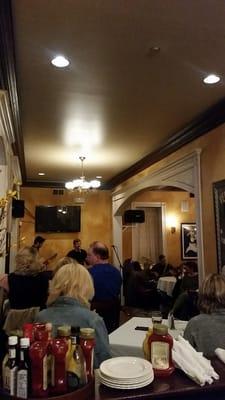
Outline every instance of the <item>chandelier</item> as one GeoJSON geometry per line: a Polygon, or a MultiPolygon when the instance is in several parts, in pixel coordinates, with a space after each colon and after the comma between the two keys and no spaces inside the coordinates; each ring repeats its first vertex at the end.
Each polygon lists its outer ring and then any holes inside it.
{"type": "Polygon", "coordinates": [[[101,184],[100,180],[96,179],[89,181],[88,182],[85,178],[84,169],[84,164],[85,158],[84,156],[80,156],[79,158],[81,162],[81,174],[80,178],[76,179],[72,180],[74,181],[69,181],[65,183],[65,188],[71,191],[78,190],[79,192],[86,191],[92,189],[96,189],[100,187],[102,185],[101,184]]]}

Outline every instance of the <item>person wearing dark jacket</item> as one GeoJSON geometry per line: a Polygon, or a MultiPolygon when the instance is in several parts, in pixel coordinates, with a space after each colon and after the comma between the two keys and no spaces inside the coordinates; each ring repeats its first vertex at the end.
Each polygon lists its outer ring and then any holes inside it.
{"type": "Polygon", "coordinates": [[[25,247],[20,249],[16,256],[16,264],[15,271],[8,275],[8,295],[11,308],[16,309],[22,309],[34,307],[40,307],[40,309],[45,308],[48,295],[49,280],[42,271],[43,266],[38,260],[38,254],[36,249],[32,247],[25,247]]]}
{"type": "Polygon", "coordinates": [[[67,257],[73,258],[74,259],[80,264],[84,265],[85,260],[87,256],[87,252],[83,249],[81,247],[81,243],[80,239],[76,239],[74,240],[73,241],[73,246],[74,248],[68,252],[67,257]]]}

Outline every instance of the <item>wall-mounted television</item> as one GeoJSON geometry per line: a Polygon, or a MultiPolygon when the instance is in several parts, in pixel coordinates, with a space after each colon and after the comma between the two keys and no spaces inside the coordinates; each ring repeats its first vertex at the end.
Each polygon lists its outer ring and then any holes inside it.
{"type": "Polygon", "coordinates": [[[81,206],[62,206],[40,205],[36,206],[35,213],[35,232],[59,232],[63,233],[74,232],[80,232],[81,218],[81,206]]]}

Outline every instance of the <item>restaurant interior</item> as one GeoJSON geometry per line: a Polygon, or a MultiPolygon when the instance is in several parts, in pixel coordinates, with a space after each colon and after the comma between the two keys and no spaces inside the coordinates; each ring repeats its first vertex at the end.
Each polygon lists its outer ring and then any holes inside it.
{"type": "MultiPolygon", "coordinates": [[[[0,0],[0,342],[0,399],[38,398],[42,397],[62,400],[93,399],[103,400],[148,399],[223,399],[225,391],[225,337],[222,329],[225,324],[225,162],[224,19],[225,9],[222,1],[134,0],[107,1],[72,0],[0,0]],[[94,373],[85,357],[86,373],[84,382],[74,390],[56,388],[55,381],[41,391],[29,386],[25,395],[17,384],[16,389],[4,387],[4,371],[11,368],[8,337],[25,338],[23,324],[33,324],[32,341],[37,334],[35,324],[46,323],[46,331],[55,344],[54,321],[43,316],[51,309],[46,296],[44,306],[38,303],[12,307],[11,277],[26,275],[27,264],[21,274],[17,269],[22,250],[35,248],[35,256],[48,280],[46,295],[50,298],[53,290],[63,282],[63,270],[71,261],[59,265],[75,245],[74,240],[80,240],[80,247],[86,251],[86,259],[81,262],[92,278],[95,294],[88,301],[89,307],[101,321],[95,326],[88,322],[79,328],[95,329],[94,373]],[[117,294],[98,300],[94,271],[95,265],[105,264],[120,272],[117,294]],[[100,336],[105,337],[110,354],[96,364],[100,336]],[[194,337],[199,328],[208,338],[204,340],[194,337]],[[35,245],[35,237],[45,239],[39,249],[35,245]],[[205,318],[212,317],[211,323],[201,320],[202,314],[205,318]],[[50,334],[49,323],[54,327],[50,334]]],[[[58,296],[73,297],[64,289],[76,278],[71,275],[58,296]]],[[[77,345],[86,355],[83,343],[86,334],[81,332],[77,345]]],[[[101,283],[110,292],[114,276],[101,283]]],[[[46,358],[54,354],[49,340],[46,358]]],[[[21,363],[15,369],[19,383],[21,363]]],[[[58,325],[72,325],[65,318],[58,325]]]]}

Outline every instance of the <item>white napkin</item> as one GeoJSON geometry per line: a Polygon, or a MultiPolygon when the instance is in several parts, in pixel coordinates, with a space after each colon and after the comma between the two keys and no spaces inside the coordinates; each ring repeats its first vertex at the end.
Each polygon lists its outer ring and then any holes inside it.
{"type": "Polygon", "coordinates": [[[197,383],[202,386],[206,383],[212,384],[213,379],[219,379],[219,375],[215,371],[211,364],[211,362],[193,348],[188,341],[186,341],[183,337],[179,336],[177,340],[174,340],[172,354],[173,360],[176,366],[181,369],[193,380],[197,383]]]}
{"type": "Polygon", "coordinates": [[[215,351],[215,353],[220,360],[224,363],[225,363],[225,350],[221,348],[217,348],[215,351]]]}

